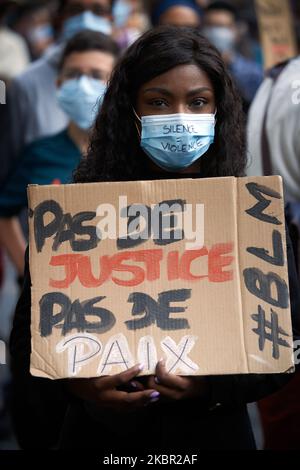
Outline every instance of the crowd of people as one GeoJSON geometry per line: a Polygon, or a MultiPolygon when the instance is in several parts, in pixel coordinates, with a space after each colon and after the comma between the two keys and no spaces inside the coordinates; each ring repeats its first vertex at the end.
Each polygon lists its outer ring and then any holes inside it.
{"type": "MultiPolygon", "coordinates": [[[[0,299],[9,272],[20,296],[17,307],[10,310],[9,318],[0,315],[0,339],[8,343],[7,331],[12,329],[10,340],[11,373],[0,375],[0,442],[14,432],[20,448],[96,448],[99,442],[108,447],[115,441],[117,450],[130,448],[132,442],[142,451],[182,446],[181,428],[189,444],[206,449],[255,449],[255,444],[246,405],[257,401],[263,428],[265,449],[300,449],[300,377],[297,371],[289,381],[285,374],[250,376],[180,377],[167,373],[163,363],[157,365],[157,380],[139,381],[136,377],[141,370],[136,367],[116,376],[63,383],[35,378],[29,375],[30,343],[30,276],[28,263],[27,188],[28,184],[60,184],[105,181],[131,181],[167,178],[236,176],[280,174],[283,178],[285,191],[289,274],[292,317],[295,337],[300,335],[300,289],[298,277],[300,260],[300,54],[266,71],[253,1],[173,0],[0,0],[0,78],[6,89],[5,103],[0,106],[0,299]],[[144,116],[152,116],[153,123],[163,114],[187,119],[188,114],[199,115],[212,130],[209,144],[192,156],[187,154],[177,160],[158,152],[156,146],[143,145],[144,116]],[[190,433],[184,425],[187,415],[191,422],[190,433]],[[119,411],[130,407],[130,416],[119,411]],[[200,433],[193,433],[196,425],[200,433]]],[[[300,9],[297,1],[291,1],[296,38],[299,39],[300,9]]]]}

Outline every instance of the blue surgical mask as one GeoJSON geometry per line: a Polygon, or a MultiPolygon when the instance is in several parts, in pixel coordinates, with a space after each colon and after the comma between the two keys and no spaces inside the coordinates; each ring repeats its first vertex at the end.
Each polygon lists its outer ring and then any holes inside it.
{"type": "Polygon", "coordinates": [[[28,39],[31,44],[34,44],[43,41],[49,41],[54,39],[54,31],[50,23],[48,23],[32,28],[31,29],[28,34],[28,39]]]}
{"type": "Polygon", "coordinates": [[[129,18],[132,11],[132,7],[129,1],[127,0],[118,0],[114,3],[113,10],[114,23],[116,27],[121,27],[125,26],[129,18]]]}
{"type": "Polygon", "coordinates": [[[196,161],[206,152],[214,140],[215,118],[215,114],[192,114],[179,113],[175,114],[142,116],[141,120],[142,127],[141,140],[141,146],[145,152],[155,164],[164,169],[169,171],[185,169],[192,165],[196,161]]]}
{"type": "Polygon", "coordinates": [[[87,11],[71,17],[64,22],[62,33],[62,39],[67,40],[74,36],[77,33],[83,30],[90,30],[100,32],[109,35],[112,33],[112,29],[111,22],[107,18],[96,15],[90,11],[87,11]]]}
{"type": "Polygon", "coordinates": [[[83,76],[79,79],[71,79],[64,82],[57,92],[58,101],[60,106],[72,121],[76,123],[78,127],[84,130],[91,128],[95,120],[100,107],[106,90],[106,86],[105,82],[87,76],[83,76]]]}
{"type": "Polygon", "coordinates": [[[203,29],[203,35],[218,49],[220,53],[230,52],[234,50],[235,46],[235,32],[231,29],[227,27],[217,26],[208,26],[203,29]]]}

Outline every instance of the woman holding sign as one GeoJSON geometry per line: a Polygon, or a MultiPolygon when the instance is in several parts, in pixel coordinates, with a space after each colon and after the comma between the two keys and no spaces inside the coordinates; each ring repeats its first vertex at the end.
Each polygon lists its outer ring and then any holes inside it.
{"type": "MultiPolygon", "coordinates": [[[[131,46],[116,67],[96,123],[88,156],[79,166],[75,175],[75,182],[126,181],[167,178],[243,176],[246,163],[243,118],[240,101],[219,54],[197,30],[162,27],[147,33],[131,46]]],[[[103,453],[114,450],[138,453],[147,452],[211,449],[253,449],[255,445],[246,407],[247,403],[268,395],[287,382],[287,375],[185,376],[179,376],[168,373],[163,360],[157,363],[156,376],[140,377],[143,365],[138,365],[120,374],[92,379],[80,379],[54,384],[61,389],[62,395],[70,405],[62,427],[60,448],[91,448],[103,453]]],[[[19,368],[25,351],[30,349],[29,325],[30,321],[30,279],[27,265],[24,289],[17,308],[15,326],[12,337],[13,364],[19,368]]],[[[292,309],[295,316],[299,299],[294,288],[295,272],[290,250],[288,250],[292,309]]],[[[23,368],[28,368],[29,356],[23,368]]]]}

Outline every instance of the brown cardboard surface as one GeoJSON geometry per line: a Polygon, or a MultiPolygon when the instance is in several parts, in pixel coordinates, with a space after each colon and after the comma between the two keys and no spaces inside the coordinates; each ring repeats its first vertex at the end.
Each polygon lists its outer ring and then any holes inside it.
{"type": "Polygon", "coordinates": [[[289,0],[255,0],[255,5],[263,50],[264,56],[264,65],[266,69],[268,69],[284,61],[297,55],[297,50],[294,25],[292,20],[289,0]]]}
{"type": "Polygon", "coordinates": [[[55,186],[29,186],[30,267],[32,283],[32,340],[31,371],[33,375],[52,378],[75,377],[89,377],[114,374],[140,362],[144,364],[143,374],[153,373],[157,360],[164,356],[169,372],[184,375],[200,375],[283,372],[293,367],[291,326],[288,287],[285,233],[281,177],[191,179],[83,184],[55,186]],[[146,240],[125,239],[128,223],[130,232],[146,233],[146,240]],[[178,203],[173,208],[174,221],[169,218],[171,201],[178,203]],[[154,221],[166,224],[160,234],[154,221]],[[132,218],[126,219],[127,209],[131,204],[132,218]],[[114,234],[114,211],[118,223],[114,234]],[[110,227],[110,239],[104,236],[110,227]],[[167,206],[158,205],[167,200],[167,206]],[[137,208],[140,212],[134,217],[137,208]]]}

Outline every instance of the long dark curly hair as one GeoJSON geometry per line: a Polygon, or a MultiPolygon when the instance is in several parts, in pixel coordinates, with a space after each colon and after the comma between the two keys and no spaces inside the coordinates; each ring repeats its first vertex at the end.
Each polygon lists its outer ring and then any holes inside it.
{"type": "MultiPolygon", "coordinates": [[[[149,169],[147,156],[142,152],[136,127],[136,119],[133,112],[139,88],[145,83],[179,65],[194,64],[206,72],[213,85],[217,109],[215,136],[215,141],[206,154],[201,157],[199,177],[236,176],[243,176],[246,163],[244,124],[244,117],[240,98],[226,69],[223,61],[217,50],[195,29],[164,26],[148,31],[130,47],[116,65],[92,133],[90,146],[87,156],[82,160],[74,174],[74,182],[87,182],[156,179],[157,175],[149,169]]],[[[167,171],[164,176],[168,178],[167,171]]]]}

